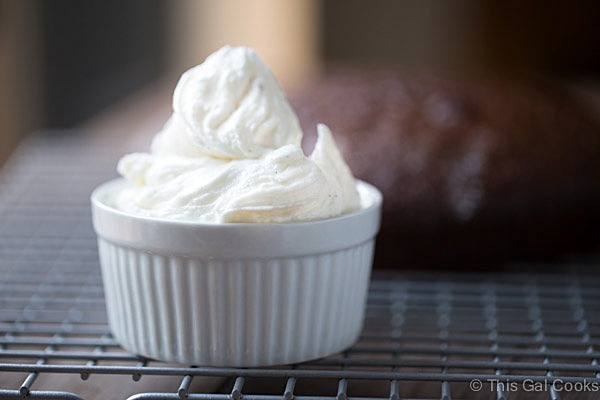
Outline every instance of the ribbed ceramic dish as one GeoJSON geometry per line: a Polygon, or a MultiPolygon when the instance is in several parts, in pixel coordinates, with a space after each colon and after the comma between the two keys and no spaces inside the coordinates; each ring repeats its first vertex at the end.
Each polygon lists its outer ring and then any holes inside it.
{"type": "Polygon", "coordinates": [[[112,194],[127,183],[115,179],[97,188],[92,195],[93,220],[97,234],[109,321],[113,334],[124,348],[145,356],[165,361],[199,365],[244,367],[296,363],[329,355],[350,346],[357,338],[361,330],[372,261],[375,236],[379,228],[382,198],[377,188],[363,182],[357,184],[364,205],[361,210],[340,217],[317,221],[280,224],[209,224],[165,220],[135,216],[121,212],[111,207],[112,194]]]}

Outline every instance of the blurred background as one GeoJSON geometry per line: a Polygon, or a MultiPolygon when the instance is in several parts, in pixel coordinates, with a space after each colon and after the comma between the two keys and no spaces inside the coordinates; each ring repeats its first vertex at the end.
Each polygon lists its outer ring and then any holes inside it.
{"type": "Polygon", "coordinates": [[[256,48],[288,90],[294,91],[330,63],[365,61],[390,62],[412,68],[430,68],[469,74],[480,71],[503,74],[538,75],[557,77],[580,86],[583,95],[594,96],[600,72],[600,3],[593,1],[566,2],[562,1],[532,2],[489,0],[436,1],[432,0],[409,1],[375,0],[366,3],[359,0],[304,0],[294,1],[262,0],[180,0],[112,0],[97,2],[0,0],[0,86],[3,92],[0,98],[0,160],[4,160],[25,133],[42,128],[67,128],[83,126],[93,129],[134,130],[157,129],[168,115],[169,97],[179,75],[224,44],[245,44],[256,48]]]}

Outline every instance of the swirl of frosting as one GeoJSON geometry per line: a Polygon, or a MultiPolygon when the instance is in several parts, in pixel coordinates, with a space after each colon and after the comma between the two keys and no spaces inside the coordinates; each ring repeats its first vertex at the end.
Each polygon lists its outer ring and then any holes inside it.
{"type": "Polygon", "coordinates": [[[216,223],[233,222],[285,222],[323,219],[356,210],[361,204],[352,173],[344,161],[328,128],[322,124],[317,125],[318,140],[310,157],[305,156],[300,146],[302,135],[297,119],[272,74],[251,49],[226,47],[207,58],[205,63],[186,72],[178,83],[174,96],[174,113],[163,129],[154,138],[150,153],[131,153],[120,160],[118,170],[131,184],[115,195],[114,206],[120,210],[139,215],[170,219],[216,223]]]}

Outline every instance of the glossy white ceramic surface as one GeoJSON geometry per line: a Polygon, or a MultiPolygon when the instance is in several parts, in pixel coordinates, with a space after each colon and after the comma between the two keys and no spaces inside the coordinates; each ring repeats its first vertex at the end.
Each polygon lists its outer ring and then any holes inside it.
{"type": "Polygon", "coordinates": [[[111,194],[125,183],[121,179],[101,185],[92,195],[94,226],[98,235],[99,250],[110,326],[115,338],[128,350],[159,360],[198,365],[246,367],[295,363],[325,356],[343,350],[356,340],[361,330],[373,255],[374,239],[379,227],[382,195],[373,187],[360,181],[359,186],[364,202],[363,210],[340,217],[317,221],[281,224],[208,224],[154,219],[125,214],[110,207],[111,194]]]}

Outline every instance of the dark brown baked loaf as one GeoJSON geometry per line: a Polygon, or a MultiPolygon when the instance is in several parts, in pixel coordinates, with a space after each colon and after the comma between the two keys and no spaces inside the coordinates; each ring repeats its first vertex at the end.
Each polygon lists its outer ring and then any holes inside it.
{"type": "Polygon", "coordinates": [[[385,68],[346,68],[331,71],[309,87],[291,98],[306,133],[305,149],[312,149],[317,121],[329,125],[355,175],[378,186],[384,194],[384,210],[382,231],[378,239],[376,267],[408,267],[485,266],[513,260],[545,260],[570,252],[588,250],[600,244],[600,132],[597,125],[560,89],[546,85],[521,84],[496,81],[460,81],[427,74],[413,74],[385,68]]]}

